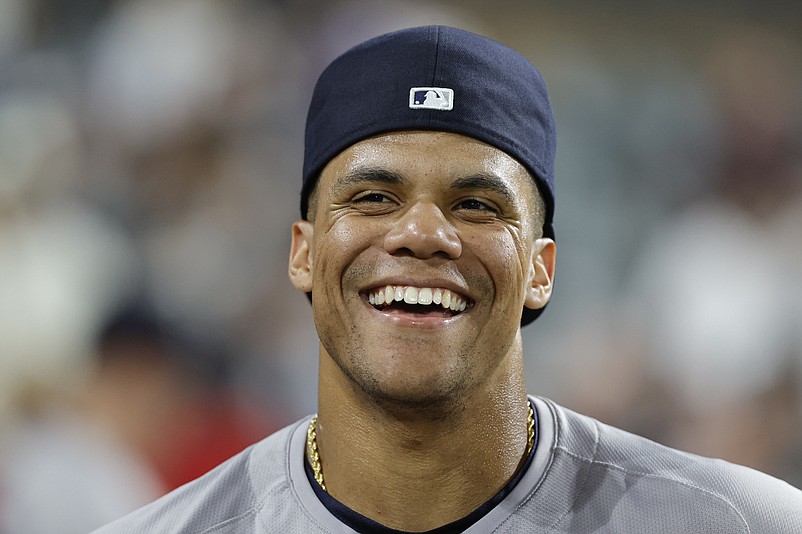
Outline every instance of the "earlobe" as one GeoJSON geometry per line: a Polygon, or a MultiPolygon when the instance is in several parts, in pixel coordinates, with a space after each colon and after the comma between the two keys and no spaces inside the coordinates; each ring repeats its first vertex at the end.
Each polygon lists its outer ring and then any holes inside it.
{"type": "Polygon", "coordinates": [[[525,306],[530,309],[539,309],[545,306],[550,299],[552,292],[555,268],[556,252],[556,246],[553,240],[546,238],[536,240],[533,250],[533,256],[530,266],[529,278],[526,291],[525,306]]]}
{"type": "Polygon", "coordinates": [[[291,247],[288,274],[293,285],[298,289],[306,293],[311,292],[312,288],[313,251],[312,247],[313,229],[312,223],[303,220],[295,222],[292,226],[291,247]]]}

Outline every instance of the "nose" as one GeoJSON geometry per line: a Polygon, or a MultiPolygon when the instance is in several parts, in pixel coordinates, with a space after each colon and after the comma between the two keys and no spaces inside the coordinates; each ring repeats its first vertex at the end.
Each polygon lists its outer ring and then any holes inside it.
{"type": "Polygon", "coordinates": [[[384,241],[385,250],[391,254],[407,254],[420,258],[427,258],[439,255],[452,259],[458,258],[462,252],[462,245],[455,228],[447,219],[439,207],[429,202],[420,202],[413,205],[387,234],[384,241]]]}

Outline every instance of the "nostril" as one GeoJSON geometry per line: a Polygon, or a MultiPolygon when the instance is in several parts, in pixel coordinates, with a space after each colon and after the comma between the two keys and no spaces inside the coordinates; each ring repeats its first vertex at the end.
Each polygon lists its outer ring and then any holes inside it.
{"type": "Polygon", "coordinates": [[[435,202],[421,201],[410,206],[388,232],[384,241],[385,248],[389,253],[424,258],[439,255],[454,259],[461,255],[461,243],[456,229],[447,218],[442,210],[435,202]]]}

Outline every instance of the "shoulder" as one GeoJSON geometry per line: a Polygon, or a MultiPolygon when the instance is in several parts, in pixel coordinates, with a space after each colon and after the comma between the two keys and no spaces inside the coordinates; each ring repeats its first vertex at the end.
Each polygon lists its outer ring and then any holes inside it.
{"type": "Polygon", "coordinates": [[[150,532],[201,533],[214,528],[216,532],[238,532],[248,524],[254,523],[261,508],[287,491],[290,484],[286,467],[290,434],[305,421],[299,421],[273,434],[236,455],[201,477],[179,488],[155,501],[96,531],[95,534],[120,534],[150,532]]]}
{"type": "Polygon", "coordinates": [[[555,427],[552,473],[570,479],[576,490],[570,497],[572,503],[564,518],[583,522],[583,515],[608,518],[612,522],[640,523],[640,531],[649,531],[649,525],[673,525],[667,532],[752,532],[771,533],[802,532],[802,492],[787,483],[755,470],[716,459],[706,458],[678,451],[573,412],[548,402],[554,417],[555,427]]]}

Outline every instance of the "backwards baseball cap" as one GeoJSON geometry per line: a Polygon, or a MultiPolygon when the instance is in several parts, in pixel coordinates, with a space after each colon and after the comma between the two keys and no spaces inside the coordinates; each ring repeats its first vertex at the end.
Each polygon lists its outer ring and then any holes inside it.
{"type": "MultiPolygon", "coordinates": [[[[366,138],[388,132],[406,130],[430,130],[457,133],[477,139],[503,151],[521,163],[532,174],[546,207],[543,235],[553,238],[555,126],[544,80],[535,67],[519,53],[491,39],[462,30],[444,26],[426,26],[401,30],[376,37],[352,48],[333,61],[321,74],[314,91],[306,122],[301,215],[307,217],[309,196],[326,164],[346,148],[366,138]]],[[[522,326],[531,322],[543,311],[524,308],[521,321],[522,326]]]]}

